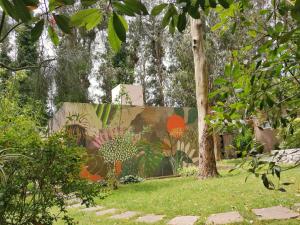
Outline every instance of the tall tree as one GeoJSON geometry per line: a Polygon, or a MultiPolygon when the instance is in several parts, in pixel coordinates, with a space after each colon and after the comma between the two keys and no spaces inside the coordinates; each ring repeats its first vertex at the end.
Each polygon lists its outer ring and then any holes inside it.
{"type": "Polygon", "coordinates": [[[106,50],[101,56],[102,61],[97,73],[97,79],[100,83],[100,87],[103,92],[101,99],[102,102],[108,102],[108,103],[112,102],[112,97],[111,92],[113,88],[119,84],[134,84],[134,69],[136,60],[134,56],[134,52],[130,48],[130,46],[126,43],[123,44],[120,51],[116,53],[112,50],[110,46],[106,42],[106,50]]]}
{"type": "Polygon", "coordinates": [[[83,46],[80,41],[77,37],[73,35],[69,35],[62,41],[58,49],[57,54],[57,64],[54,77],[55,81],[55,96],[54,101],[56,105],[63,102],[80,102],[84,103],[89,102],[89,94],[88,89],[90,85],[89,79],[89,75],[92,67],[91,62],[90,54],[88,46],[83,46]]]}
{"type": "MultiPolygon", "coordinates": [[[[27,77],[21,82],[20,87],[20,93],[24,101],[33,100],[37,100],[42,102],[45,108],[46,108],[49,86],[49,81],[45,74],[41,72],[40,68],[33,68],[25,70],[27,77]]],[[[16,63],[17,67],[22,67],[33,66],[38,64],[42,57],[39,52],[38,47],[38,43],[33,40],[32,41],[31,32],[32,27],[26,25],[19,28],[17,35],[17,56],[16,63]]]]}
{"type": "Polygon", "coordinates": [[[209,113],[208,91],[209,77],[206,58],[205,51],[204,47],[205,45],[203,37],[203,22],[199,19],[190,18],[191,22],[191,30],[192,44],[194,59],[195,76],[196,88],[196,94],[198,114],[198,135],[199,145],[199,173],[200,177],[204,178],[211,177],[218,175],[215,158],[213,144],[213,139],[212,135],[209,131],[209,127],[205,120],[209,113]]]}

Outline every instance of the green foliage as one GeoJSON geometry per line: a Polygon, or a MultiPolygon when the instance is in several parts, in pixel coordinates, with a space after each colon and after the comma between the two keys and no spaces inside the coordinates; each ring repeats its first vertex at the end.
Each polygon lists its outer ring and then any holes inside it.
{"type": "MultiPolygon", "coordinates": [[[[85,27],[87,31],[92,29],[100,23],[102,19],[102,16],[101,11],[97,10],[99,9],[95,9],[89,8],[91,9],[84,9],[79,11],[73,15],[72,16],[70,19],[71,24],[78,27],[85,27]]],[[[68,21],[61,21],[61,24],[68,24],[68,21]]],[[[62,31],[64,31],[63,28],[62,31]]]]}
{"type": "Polygon", "coordinates": [[[65,205],[65,201],[69,195],[74,195],[82,200],[82,204],[88,205],[93,203],[93,197],[97,196],[100,190],[97,185],[91,184],[80,178],[81,165],[85,163],[85,149],[78,147],[73,138],[63,132],[50,135],[46,139],[46,136],[40,136],[44,133],[40,126],[39,119],[40,112],[34,106],[26,104],[20,104],[17,87],[19,75],[7,81],[6,88],[0,95],[0,137],[1,161],[1,167],[5,172],[7,179],[0,183],[0,224],[20,225],[51,224],[58,218],[62,217],[67,224],[72,224],[72,219],[68,216],[65,205]],[[53,211],[53,207],[57,208],[57,214],[53,211]],[[3,155],[2,149],[5,149],[5,154],[3,155]],[[18,155],[18,157],[9,157],[18,155]]]}
{"type": "Polygon", "coordinates": [[[40,37],[43,31],[44,23],[44,19],[41,19],[38,23],[37,22],[33,28],[32,27],[31,33],[31,37],[32,41],[35,41],[33,42],[37,41],[40,37]]]}
{"type": "Polygon", "coordinates": [[[59,47],[57,55],[57,67],[55,71],[54,77],[57,88],[55,95],[54,101],[56,105],[63,102],[79,102],[84,103],[89,102],[88,87],[89,89],[90,83],[88,77],[90,73],[92,65],[91,64],[90,52],[89,52],[87,47],[82,45],[79,40],[85,40],[85,42],[89,42],[84,38],[80,39],[75,36],[69,36],[59,47]]]}
{"type": "Polygon", "coordinates": [[[299,148],[300,146],[300,119],[298,118],[297,118],[291,122],[286,128],[281,128],[279,132],[279,136],[281,140],[280,147],[282,149],[286,149],[299,148]]]}
{"type": "Polygon", "coordinates": [[[116,54],[107,44],[105,53],[101,55],[103,62],[99,67],[97,75],[97,80],[99,81],[101,90],[105,93],[103,95],[101,98],[102,103],[111,103],[112,101],[111,91],[116,85],[121,84],[133,84],[135,76],[134,75],[135,61],[133,49],[127,44],[123,44],[120,51],[116,54]]]}
{"type": "MultiPolygon", "coordinates": [[[[23,71],[25,75],[20,82],[19,89],[21,100],[24,103],[39,101],[44,109],[44,113],[46,116],[47,106],[47,102],[49,86],[49,79],[46,74],[41,71],[40,68],[31,68],[23,71]]],[[[38,45],[33,39],[33,34],[30,26],[24,26],[19,28],[18,32],[16,33],[17,39],[16,43],[17,45],[17,59],[15,63],[18,67],[22,67],[37,65],[42,58],[38,50],[38,45]]],[[[43,22],[39,23],[42,25],[43,22]]]]}
{"type": "Polygon", "coordinates": [[[183,167],[178,169],[178,174],[183,177],[197,177],[199,173],[199,168],[195,166],[191,166],[189,167],[183,167]]]}
{"type": "Polygon", "coordinates": [[[266,155],[260,154],[255,148],[250,151],[251,158],[248,157],[238,164],[235,168],[230,171],[231,172],[237,169],[241,169],[246,170],[248,174],[245,179],[246,183],[250,175],[253,175],[261,180],[265,188],[272,190],[277,190],[282,192],[286,192],[285,187],[293,183],[287,182],[281,182],[281,173],[290,169],[292,169],[300,165],[300,164],[290,167],[283,168],[276,160],[276,155],[272,157],[267,158],[266,155]]]}
{"type": "Polygon", "coordinates": [[[122,184],[126,184],[139,183],[143,181],[144,181],[144,179],[137,176],[131,175],[127,175],[125,176],[120,178],[120,183],[122,184]]]}
{"type": "Polygon", "coordinates": [[[240,133],[236,134],[233,140],[233,142],[232,144],[237,154],[237,156],[241,157],[245,157],[253,148],[254,144],[254,137],[253,130],[250,128],[246,126],[242,128],[240,133]]]}
{"type": "Polygon", "coordinates": [[[111,46],[113,50],[117,52],[121,49],[121,45],[122,41],[125,42],[126,38],[126,32],[128,29],[128,25],[126,21],[123,16],[118,15],[115,13],[114,13],[110,16],[108,24],[108,39],[111,46]]]}

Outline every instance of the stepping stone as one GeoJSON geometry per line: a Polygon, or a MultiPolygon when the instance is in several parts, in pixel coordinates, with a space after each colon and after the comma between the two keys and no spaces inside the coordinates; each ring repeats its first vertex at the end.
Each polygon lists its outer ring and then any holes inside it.
{"type": "Polygon", "coordinates": [[[109,218],[113,219],[129,219],[139,214],[139,212],[132,211],[128,211],[120,214],[114,215],[109,218]]]}
{"type": "Polygon", "coordinates": [[[113,214],[118,210],[114,208],[110,208],[112,209],[108,209],[96,212],[96,215],[99,216],[105,215],[108,214],[113,214]]]}
{"type": "Polygon", "coordinates": [[[157,222],[161,220],[166,216],[164,215],[159,215],[149,214],[138,218],[136,221],[139,222],[149,223],[153,223],[157,222]]]}
{"type": "Polygon", "coordinates": [[[97,206],[93,207],[87,208],[80,210],[84,212],[89,212],[96,211],[100,210],[104,208],[103,206],[97,206]]]}
{"type": "Polygon", "coordinates": [[[168,225],[194,225],[197,221],[199,217],[197,216],[178,216],[174,218],[168,222],[168,225]]]}
{"type": "Polygon", "coordinates": [[[212,215],[208,217],[206,224],[225,224],[232,223],[243,222],[244,219],[243,218],[237,211],[233,211],[231,212],[227,212],[223,213],[213,214],[212,215]]]}
{"type": "Polygon", "coordinates": [[[258,209],[253,209],[252,211],[258,216],[260,220],[264,220],[287,219],[297,218],[300,214],[294,212],[287,208],[280,206],[276,206],[274,207],[258,209]]]}

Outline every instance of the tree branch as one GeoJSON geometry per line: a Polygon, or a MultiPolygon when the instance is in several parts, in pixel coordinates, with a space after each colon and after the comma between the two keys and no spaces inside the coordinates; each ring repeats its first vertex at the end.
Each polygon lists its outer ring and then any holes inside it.
{"type": "Polygon", "coordinates": [[[4,10],[2,13],[2,15],[0,27],[0,38],[3,30],[3,29],[5,21],[6,14],[4,10]]]}
{"type": "Polygon", "coordinates": [[[7,37],[10,33],[23,23],[24,22],[20,22],[16,24],[12,27],[10,29],[0,40],[0,43],[2,43],[7,37]]]}
{"type": "Polygon", "coordinates": [[[3,64],[5,63],[0,62],[0,68],[4,68],[11,71],[15,71],[14,72],[22,70],[35,69],[41,68],[43,65],[43,64],[53,61],[57,60],[54,58],[52,59],[48,59],[41,62],[37,65],[32,65],[21,67],[11,67],[7,65],[3,64]]]}

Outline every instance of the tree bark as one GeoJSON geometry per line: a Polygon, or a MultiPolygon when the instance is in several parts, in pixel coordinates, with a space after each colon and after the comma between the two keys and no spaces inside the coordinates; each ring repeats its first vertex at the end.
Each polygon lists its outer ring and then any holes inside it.
{"type": "Polygon", "coordinates": [[[209,114],[208,95],[208,84],[209,86],[207,63],[205,55],[204,43],[203,34],[203,25],[200,19],[195,19],[191,18],[191,33],[193,50],[194,64],[195,74],[196,94],[198,114],[199,155],[199,174],[200,178],[205,178],[214,177],[218,175],[215,158],[213,144],[213,137],[209,132],[207,122],[206,124],[205,117],[209,114]]]}

